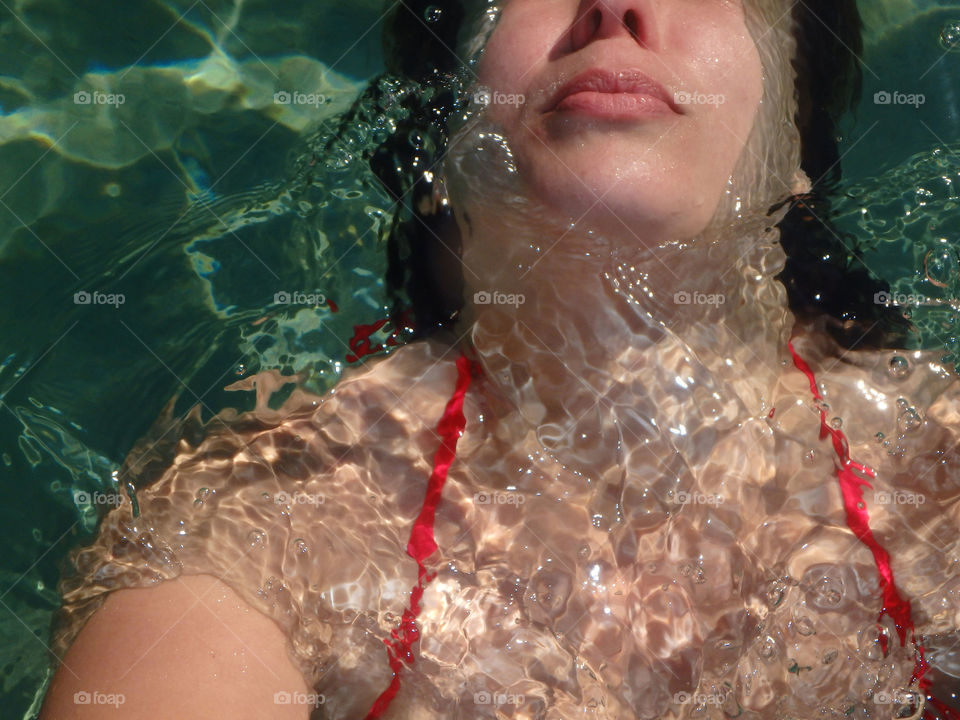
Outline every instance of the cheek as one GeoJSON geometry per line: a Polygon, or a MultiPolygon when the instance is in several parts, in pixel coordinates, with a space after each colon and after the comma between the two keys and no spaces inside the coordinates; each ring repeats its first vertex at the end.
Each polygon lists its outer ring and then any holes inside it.
{"type": "Polygon", "coordinates": [[[535,76],[538,67],[546,62],[553,41],[562,31],[553,32],[555,28],[562,27],[563,19],[559,14],[555,3],[514,0],[502,10],[496,27],[486,45],[478,69],[478,83],[505,93],[523,93],[531,77],[535,76]],[[536,32],[531,32],[529,28],[536,28],[536,32]]]}
{"type": "Polygon", "coordinates": [[[716,119],[725,125],[727,136],[734,135],[744,141],[751,127],[763,95],[763,71],[759,53],[755,44],[740,18],[733,22],[729,18],[724,22],[710,23],[700,27],[711,27],[711,32],[699,32],[696,47],[689,48],[690,66],[700,92],[716,98],[720,101],[716,106],[716,119]]]}

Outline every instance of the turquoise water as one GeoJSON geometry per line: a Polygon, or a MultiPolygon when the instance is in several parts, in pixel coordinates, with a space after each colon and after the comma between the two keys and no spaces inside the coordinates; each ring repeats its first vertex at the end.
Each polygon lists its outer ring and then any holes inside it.
{"type": "MultiPolygon", "coordinates": [[[[64,3],[53,0],[5,5],[0,10],[0,302],[3,318],[0,345],[0,477],[5,497],[0,510],[4,559],[0,568],[0,644],[4,719],[27,716],[45,676],[48,630],[57,606],[58,568],[69,548],[90,538],[102,509],[80,493],[111,489],[127,454],[175,397],[168,417],[178,418],[199,402],[203,418],[228,407],[251,408],[254,393],[222,388],[257,371],[274,368],[321,389],[333,382],[343,366],[354,324],[374,322],[385,315],[378,233],[386,202],[349,173],[325,178],[326,192],[286,183],[312,129],[348,107],[367,79],[380,71],[380,2],[327,3],[185,2],[64,3]],[[340,307],[277,304],[275,294],[325,295],[340,307]],[[275,91],[325,94],[324,105],[275,104],[275,91]],[[104,100],[123,94],[124,104],[97,104],[93,94],[104,100]],[[92,302],[78,305],[73,296],[85,291],[92,302]],[[88,92],[91,103],[74,102],[77,92],[88,92]]],[[[161,458],[176,429],[152,448],[149,458],[161,458]]]]}
{"type": "Polygon", "coordinates": [[[863,56],[863,90],[859,104],[841,126],[841,150],[844,178],[834,204],[834,225],[851,250],[873,274],[889,282],[893,296],[902,298],[902,310],[916,326],[915,347],[946,348],[949,363],[960,361],[959,319],[960,277],[957,252],[960,242],[960,19],[960,7],[944,3],[916,2],[916,9],[903,2],[878,3],[865,13],[867,42],[863,56]]]}
{"type": "MultiPolygon", "coordinates": [[[[0,568],[0,643],[4,717],[30,717],[45,679],[48,630],[56,607],[59,568],[68,550],[90,538],[104,509],[90,499],[133,478],[147,482],[178,435],[194,426],[186,411],[199,405],[200,420],[231,406],[240,410],[253,406],[252,392],[224,388],[253,373],[273,368],[319,390],[331,386],[346,364],[355,324],[373,323],[386,315],[380,229],[389,219],[389,202],[369,178],[350,171],[310,170],[310,138],[323,133],[382,67],[379,21],[389,3],[366,0],[351,3],[181,2],[69,3],[25,0],[0,7],[0,291],[3,321],[0,339],[0,481],[5,489],[0,531],[6,552],[0,568]],[[300,93],[304,103],[277,103],[275,93],[300,93]],[[284,303],[285,294],[311,296],[298,305],[284,303]]],[[[955,251],[960,223],[956,201],[960,167],[955,141],[960,130],[960,47],[942,43],[943,30],[960,17],[960,6],[887,1],[869,9],[864,100],[843,129],[845,183],[839,192],[838,221],[869,268],[900,291],[958,298],[949,254],[933,258],[949,267],[930,270],[929,252],[955,251]],[[922,117],[905,113],[916,108],[875,105],[872,96],[882,90],[926,94],[922,117]]],[[[921,308],[919,344],[950,347],[954,308],[921,308]]]]}

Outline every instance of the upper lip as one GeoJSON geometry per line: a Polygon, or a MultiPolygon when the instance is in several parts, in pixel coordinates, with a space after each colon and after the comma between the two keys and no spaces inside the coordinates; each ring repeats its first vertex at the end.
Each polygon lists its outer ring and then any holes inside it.
{"type": "Polygon", "coordinates": [[[597,68],[591,68],[576,76],[564,84],[553,96],[545,112],[553,111],[564,98],[577,92],[590,91],[608,93],[619,93],[647,95],[660,100],[666,104],[676,113],[681,113],[672,96],[664,86],[638,70],[628,70],[614,71],[597,68]]]}

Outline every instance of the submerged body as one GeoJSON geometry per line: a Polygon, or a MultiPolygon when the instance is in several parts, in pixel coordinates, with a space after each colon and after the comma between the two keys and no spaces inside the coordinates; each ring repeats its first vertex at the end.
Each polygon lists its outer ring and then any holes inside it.
{"type": "MultiPolygon", "coordinates": [[[[848,529],[829,440],[822,440],[806,377],[789,363],[761,411],[749,417],[710,395],[686,406],[701,413],[689,442],[705,447],[705,463],[692,468],[677,451],[667,460],[625,440],[640,457],[590,471],[545,452],[534,428],[503,412],[502,394],[486,375],[475,378],[463,404],[466,423],[434,522],[438,551],[425,562],[438,576],[426,586],[419,618],[420,640],[388,717],[492,717],[500,700],[524,717],[689,717],[699,704],[743,709],[748,717],[813,717],[820,707],[839,713],[871,705],[863,693],[891,694],[910,685],[914,647],[901,648],[888,619],[886,654],[874,628],[883,602],[873,557],[848,529]]],[[[216,575],[281,628],[306,687],[323,696],[322,718],[363,717],[392,679],[384,642],[397,628],[417,581],[417,566],[405,550],[422,503],[439,441],[435,428],[457,379],[456,350],[434,343],[416,343],[348,378],[324,399],[297,393],[273,421],[209,438],[196,449],[187,447],[162,480],[139,494],[140,519],[125,505],[110,513],[96,545],[79,556],[80,575],[64,601],[79,612],[60,638],[65,646],[107,589],[150,585],[180,575],[216,575]]],[[[898,586],[912,602],[918,630],[928,637],[953,634],[960,605],[947,538],[956,537],[956,495],[950,477],[958,426],[955,383],[942,376],[931,381],[931,367],[916,364],[911,373],[889,374],[890,353],[832,358],[825,344],[797,339],[796,346],[815,368],[835,367],[819,376],[833,413],[845,418],[852,456],[877,470],[876,492],[921,492],[924,504],[888,504],[866,492],[874,532],[891,553],[898,586]],[[897,438],[900,396],[907,396],[925,421],[902,439],[906,458],[889,455],[873,435],[897,438]]],[[[637,421],[621,415],[625,435],[643,433],[637,421]]],[[[699,389],[694,383],[673,395],[693,399],[699,389]]]]}

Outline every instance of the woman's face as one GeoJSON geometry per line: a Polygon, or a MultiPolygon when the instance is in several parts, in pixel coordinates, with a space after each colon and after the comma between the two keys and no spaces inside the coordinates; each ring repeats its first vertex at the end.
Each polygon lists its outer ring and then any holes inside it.
{"type": "Polygon", "coordinates": [[[505,130],[520,171],[538,198],[587,227],[609,232],[683,240],[701,232],[714,214],[752,127],[763,92],[761,59],[746,26],[743,0],[506,0],[498,23],[487,44],[479,66],[478,82],[490,88],[488,112],[505,130]]]}

